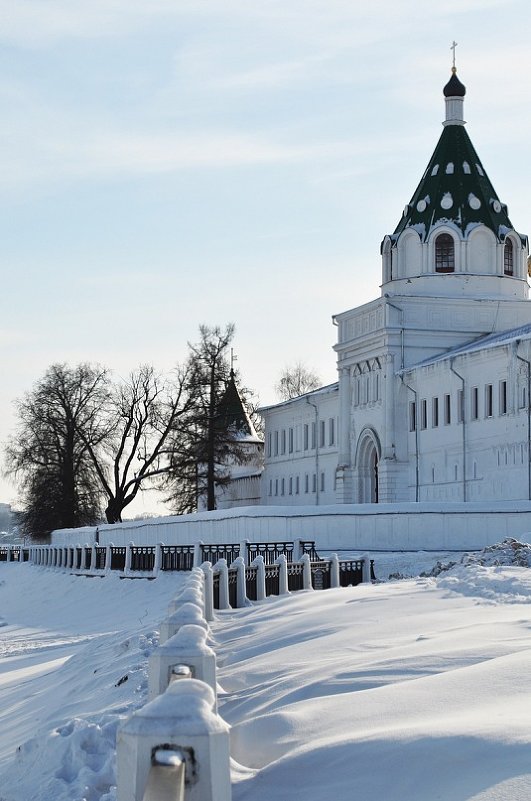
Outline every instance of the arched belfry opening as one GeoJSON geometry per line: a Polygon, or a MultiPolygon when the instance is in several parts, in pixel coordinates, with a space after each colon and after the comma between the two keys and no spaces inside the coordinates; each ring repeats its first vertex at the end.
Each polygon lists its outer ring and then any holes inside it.
{"type": "Polygon", "coordinates": [[[375,431],[371,429],[365,429],[360,435],[358,442],[356,458],[356,464],[358,479],[358,502],[365,503],[379,503],[379,465],[381,450],[379,439],[375,431]]]}

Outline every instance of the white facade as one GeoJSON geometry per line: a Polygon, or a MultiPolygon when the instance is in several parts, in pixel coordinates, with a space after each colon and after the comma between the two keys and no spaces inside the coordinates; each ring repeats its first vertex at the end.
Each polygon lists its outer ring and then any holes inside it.
{"type": "Polygon", "coordinates": [[[262,504],[376,503],[531,499],[529,386],[531,351],[531,312],[527,280],[528,240],[511,226],[506,205],[500,202],[465,131],[462,112],[465,89],[454,72],[445,89],[446,117],[442,134],[426,170],[394,233],[383,238],[381,298],[336,316],[338,384],[263,410],[266,430],[266,460],[262,483],[262,504]],[[304,438],[313,425],[325,438],[304,438]],[[328,424],[334,419],[334,441],[328,438],[328,424]]]}

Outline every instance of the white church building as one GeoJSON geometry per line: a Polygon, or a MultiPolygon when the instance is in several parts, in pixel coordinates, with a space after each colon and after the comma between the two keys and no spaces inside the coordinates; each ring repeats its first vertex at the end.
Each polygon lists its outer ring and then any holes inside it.
{"type": "Polygon", "coordinates": [[[446,110],[442,133],[424,173],[394,232],[382,239],[382,294],[374,301],[336,315],[338,382],[294,399],[261,410],[265,421],[265,464],[261,481],[261,503],[273,505],[308,505],[436,501],[531,500],[530,434],[531,304],[528,299],[528,239],[513,228],[506,205],[498,197],[466,131],[463,113],[465,90],[454,69],[444,91],[446,110]]]}

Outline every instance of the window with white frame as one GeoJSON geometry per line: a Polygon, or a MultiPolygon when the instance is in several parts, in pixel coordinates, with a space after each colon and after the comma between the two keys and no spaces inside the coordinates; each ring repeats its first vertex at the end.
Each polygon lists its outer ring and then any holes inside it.
{"type": "Polygon", "coordinates": [[[447,425],[451,424],[451,394],[444,394],[444,424],[447,425]]]}
{"type": "Polygon", "coordinates": [[[439,398],[435,396],[432,400],[432,427],[435,428],[439,426],[439,398]]]}
{"type": "Polygon", "coordinates": [[[493,416],[493,385],[488,383],[485,387],[485,417],[489,418],[493,416]]]}
{"type": "Polygon", "coordinates": [[[507,415],[507,380],[501,380],[499,383],[499,415],[507,415]]]}

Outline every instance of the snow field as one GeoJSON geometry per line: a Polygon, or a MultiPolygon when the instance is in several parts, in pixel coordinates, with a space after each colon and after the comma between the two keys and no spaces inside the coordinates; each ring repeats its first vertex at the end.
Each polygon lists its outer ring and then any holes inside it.
{"type": "MultiPolygon", "coordinates": [[[[307,591],[218,614],[212,630],[218,661],[219,713],[231,726],[233,801],[360,799],[364,801],[522,801],[531,797],[531,694],[526,685],[531,653],[531,570],[471,563],[436,576],[318,592],[307,591]]],[[[185,576],[161,575],[155,581],[81,578],[29,565],[10,564],[0,568],[0,648],[0,800],[5,801],[115,801],[115,741],[118,722],[147,701],[147,659],[158,643],[158,628],[185,576]]],[[[376,558],[376,573],[426,570],[428,559],[425,554],[376,558]]]]}

